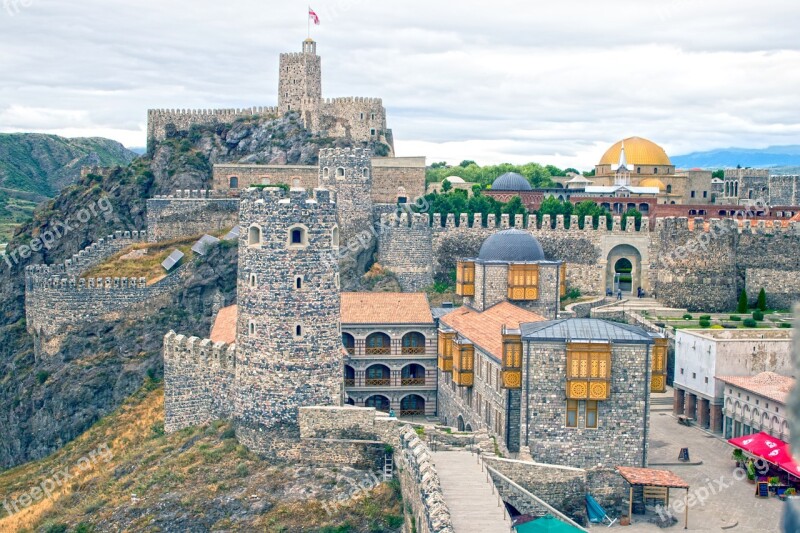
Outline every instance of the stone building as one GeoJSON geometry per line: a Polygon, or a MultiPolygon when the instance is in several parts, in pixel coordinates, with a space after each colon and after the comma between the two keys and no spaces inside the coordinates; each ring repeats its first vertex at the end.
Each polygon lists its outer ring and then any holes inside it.
{"type": "Polygon", "coordinates": [[[476,258],[458,261],[457,268],[456,293],[465,298],[465,304],[481,312],[503,301],[508,301],[550,319],[557,317],[561,295],[566,294],[565,264],[560,261],[547,261],[540,243],[529,233],[518,229],[508,229],[491,236],[482,245],[476,258]]]}
{"type": "Polygon", "coordinates": [[[341,294],[342,343],[346,352],[344,363],[344,382],[346,402],[352,405],[371,407],[384,412],[392,410],[400,416],[434,416],[437,411],[437,372],[436,368],[437,346],[436,330],[427,297],[424,293],[346,293],[341,294]]]}
{"type": "Polygon", "coordinates": [[[698,425],[717,433],[723,432],[724,382],[716,377],[751,376],[767,371],[789,376],[792,372],[791,347],[791,331],[778,329],[741,330],[679,330],[676,335],[674,375],[673,379],[674,395],[673,411],[677,415],[684,415],[697,421],[698,425]]]}
{"type": "Polygon", "coordinates": [[[768,371],[752,376],[720,376],[716,379],[722,383],[724,399],[723,418],[723,435],[727,439],[760,432],[764,432],[784,441],[789,441],[790,431],[788,422],[789,416],[786,409],[787,398],[796,381],[793,377],[784,376],[768,371]]]}
{"type": "Polygon", "coordinates": [[[323,99],[321,59],[316,52],[316,42],[310,39],[303,41],[301,53],[281,53],[279,62],[278,107],[257,107],[244,109],[198,110],[152,109],[148,111],[148,148],[152,147],[153,142],[165,139],[169,130],[187,131],[194,125],[229,123],[241,118],[281,116],[288,112],[299,112],[307,129],[325,136],[347,139],[356,143],[379,142],[385,145],[389,154],[394,152],[392,132],[387,128],[386,111],[380,98],[345,97],[323,99]]]}

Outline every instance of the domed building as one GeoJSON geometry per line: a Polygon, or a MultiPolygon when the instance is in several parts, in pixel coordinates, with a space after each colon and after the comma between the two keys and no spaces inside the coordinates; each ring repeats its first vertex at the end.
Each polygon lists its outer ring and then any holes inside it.
{"type": "Polygon", "coordinates": [[[479,312],[505,301],[549,319],[557,318],[560,296],[566,293],[565,264],[561,261],[548,260],[540,243],[530,232],[517,229],[508,229],[494,234],[484,241],[476,258],[462,260],[457,263],[457,293],[465,298],[466,305],[479,312]]]}
{"type": "Polygon", "coordinates": [[[491,190],[496,191],[528,191],[532,190],[530,183],[525,177],[517,173],[511,172],[507,172],[496,178],[492,183],[491,190]]]}
{"type": "Polygon", "coordinates": [[[650,140],[639,137],[630,137],[617,142],[606,151],[595,168],[595,176],[614,176],[616,171],[612,167],[619,163],[622,151],[624,150],[628,165],[632,175],[640,176],[665,175],[674,175],[675,167],[662,147],[650,140]]]}

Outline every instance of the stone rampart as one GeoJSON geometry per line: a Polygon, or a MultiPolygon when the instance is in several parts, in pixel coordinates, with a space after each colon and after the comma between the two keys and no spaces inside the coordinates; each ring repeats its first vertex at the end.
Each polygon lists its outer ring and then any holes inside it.
{"type": "Polygon", "coordinates": [[[239,203],[238,199],[224,196],[216,196],[212,192],[203,190],[177,190],[174,196],[159,196],[147,200],[147,215],[148,235],[150,242],[159,242],[229,229],[238,224],[238,215],[239,203]]]}
{"type": "Polygon", "coordinates": [[[381,215],[381,231],[378,249],[378,262],[389,269],[397,278],[403,291],[410,292],[423,290],[433,284],[433,278],[432,235],[427,214],[403,213],[398,216],[397,214],[381,215]]]}
{"type": "Polygon", "coordinates": [[[231,123],[241,118],[260,117],[277,117],[279,113],[278,107],[251,107],[247,108],[213,109],[149,109],[147,115],[147,136],[148,148],[152,147],[153,142],[166,139],[168,131],[171,127],[178,131],[187,131],[194,125],[208,125],[220,123],[231,123]]]}

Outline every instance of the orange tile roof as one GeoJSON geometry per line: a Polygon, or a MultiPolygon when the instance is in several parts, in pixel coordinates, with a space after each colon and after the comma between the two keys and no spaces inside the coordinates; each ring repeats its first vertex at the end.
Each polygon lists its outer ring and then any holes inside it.
{"type": "Polygon", "coordinates": [[[341,324],[433,324],[433,319],[426,293],[355,292],[341,293],[341,324]]]}
{"type": "Polygon", "coordinates": [[[478,312],[466,306],[457,309],[440,318],[440,321],[453,329],[486,352],[498,359],[502,359],[502,328],[517,329],[521,323],[545,321],[546,319],[540,315],[526,310],[507,302],[502,302],[482,312],[478,312]]]}
{"type": "Polygon", "coordinates": [[[722,381],[772,400],[778,402],[785,404],[789,393],[795,384],[795,378],[780,375],[773,372],[766,371],[753,376],[719,376],[716,378],[722,381]]]}
{"type": "Polygon", "coordinates": [[[230,344],[236,343],[236,327],[238,312],[238,305],[232,305],[219,310],[215,319],[210,338],[214,342],[224,342],[230,344]]]}
{"type": "Polygon", "coordinates": [[[618,466],[616,469],[624,479],[632,485],[678,488],[689,488],[689,484],[671,471],[632,467],[624,467],[618,466]]]}

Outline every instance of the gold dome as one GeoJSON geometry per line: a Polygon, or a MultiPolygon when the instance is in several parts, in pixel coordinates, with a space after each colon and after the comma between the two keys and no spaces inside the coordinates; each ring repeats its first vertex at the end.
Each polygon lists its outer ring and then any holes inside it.
{"type": "Polygon", "coordinates": [[[638,185],[640,187],[657,187],[660,192],[665,192],[666,188],[665,184],[660,180],[656,178],[647,178],[640,181],[638,185]]]}
{"type": "Polygon", "coordinates": [[[669,158],[663,148],[651,141],[640,137],[631,137],[618,142],[608,149],[600,160],[599,165],[614,165],[619,163],[621,147],[624,141],[625,150],[627,161],[630,166],[638,166],[642,165],[653,166],[671,166],[672,164],[669,158]]]}

